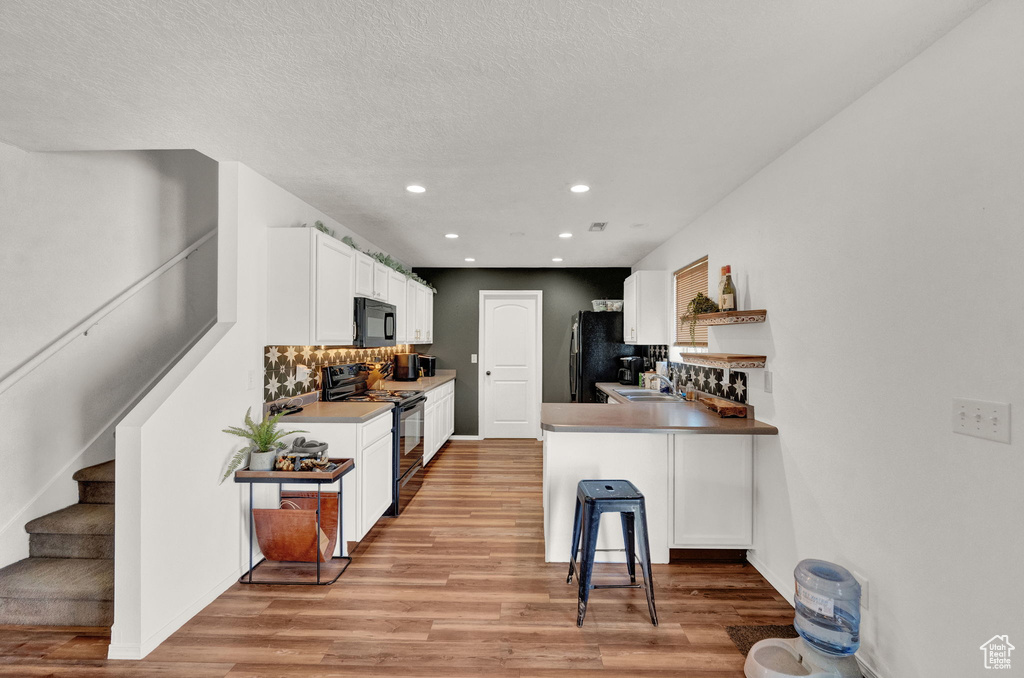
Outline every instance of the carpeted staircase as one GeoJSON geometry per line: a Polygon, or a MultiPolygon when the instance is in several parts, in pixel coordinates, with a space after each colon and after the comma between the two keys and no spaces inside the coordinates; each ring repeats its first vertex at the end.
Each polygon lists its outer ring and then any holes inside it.
{"type": "Polygon", "coordinates": [[[0,624],[71,626],[110,626],[113,620],[114,554],[114,495],[115,461],[78,470],[72,478],[78,482],[79,503],[32,520],[25,527],[30,536],[30,557],[0,569],[0,624]]]}

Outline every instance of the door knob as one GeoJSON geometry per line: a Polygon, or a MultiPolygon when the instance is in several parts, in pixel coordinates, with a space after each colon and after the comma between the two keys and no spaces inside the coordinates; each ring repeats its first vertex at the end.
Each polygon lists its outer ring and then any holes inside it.
{"type": "Polygon", "coordinates": [[[485,375],[490,376],[491,374],[491,372],[490,371],[486,371],[485,375]]]}

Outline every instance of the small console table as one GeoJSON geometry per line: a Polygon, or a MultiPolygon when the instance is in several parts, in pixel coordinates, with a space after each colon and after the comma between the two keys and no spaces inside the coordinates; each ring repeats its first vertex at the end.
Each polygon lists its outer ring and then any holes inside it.
{"type": "MultiPolygon", "coordinates": [[[[316,544],[321,532],[320,498],[322,485],[337,482],[354,468],[354,461],[349,458],[329,460],[337,466],[331,471],[237,471],[234,476],[235,483],[249,483],[249,569],[238,582],[249,584],[304,585],[324,585],[333,584],[345,570],[351,561],[350,556],[332,556],[322,564],[318,550],[315,562],[315,580],[312,576],[312,562],[267,561],[265,557],[253,565],[253,537],[254,533],[253,504],[253,485],[271,483],[282,484],[315,484],[317,501],[316,520],[316,544]],[[261,576],[255,576],[258,568],[261,576]]],[[[343,485],[339,482],[338,501],[338,530],[337,547],[344,549],[343,529],[343,485]]]]}

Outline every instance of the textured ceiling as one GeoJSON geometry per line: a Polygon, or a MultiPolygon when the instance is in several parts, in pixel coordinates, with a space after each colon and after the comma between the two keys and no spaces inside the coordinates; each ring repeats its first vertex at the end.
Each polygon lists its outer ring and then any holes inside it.
{"type": "Polygon", "coordinates": [[[556,255],[568,266],[630,265],[986,2],[982,0],[693,0],[598,2],[591,0],[264,1],[1,0],[0,19],[0,139],[28,150],[195,148],[219,160],[239,160],[415,266],[453,266],[473,255],[477,266],[549,266],[556,255]],[[603,234],[585,231],[594,220],[610,223],[603,234]],[[581,181],[593,188],[577,196],[566,189],[581,181]],[[405,192],[409,182],[428,187],[422,196],[405,192]],[[564,230],[577,234],[570,242],[556,238],[564,230]]]}

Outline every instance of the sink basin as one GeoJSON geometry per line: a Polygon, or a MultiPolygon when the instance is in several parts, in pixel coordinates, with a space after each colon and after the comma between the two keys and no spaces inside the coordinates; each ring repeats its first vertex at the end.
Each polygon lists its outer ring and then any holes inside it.
{"type": "Polygon", "coordinates": [[[667,394],[655,394],[653,393],[648,395],[626,395],[625,397],[631,402],[682,402],[685,400],[678,396],[667,394]]]}
{"type": "Polygon", "coordinates": [[[659,393],[650,389],[632,388],[624,388],[622,389],[614,389],[615,392],[623,396],[638,395],[656,395],[659,393]]]}

